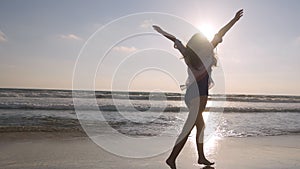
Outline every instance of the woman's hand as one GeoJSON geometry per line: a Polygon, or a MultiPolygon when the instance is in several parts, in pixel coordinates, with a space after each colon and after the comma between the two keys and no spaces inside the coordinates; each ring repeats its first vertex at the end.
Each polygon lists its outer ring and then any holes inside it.
{"type": "Polygon", "coordinates": [[[163,34],[164,31],[158,26],[156,25],[151,26],[155,29],[153,30],[155,30],[159,33],[163,34]]]}
{"type": "Polygon", "coordinates": [[[211,42],[215,48],[221,41],[222,43],[222,39],[223,37],[230,28],[231,30],[231,28],[243,15],[243,9],[242,9],[238,11],[235,15],[233,19],[223,27],[221,28],[217,34],[219,36],[215,36],[215,37],[211,42]]]}
{"type": "Polygon", "coordinates": [[[157,30],[156,31],[169,39],[174,42],[176,39],[176,37],[168,33],[163,30],[158,26],[156,25],[151,26],[155,29],[153,30],[157,30]]]}
{"type": "Polygon", "coordinates": [[[235,15],[234,20],[237,21],[243,16],[243,9],[239,10],[235,15]]]}

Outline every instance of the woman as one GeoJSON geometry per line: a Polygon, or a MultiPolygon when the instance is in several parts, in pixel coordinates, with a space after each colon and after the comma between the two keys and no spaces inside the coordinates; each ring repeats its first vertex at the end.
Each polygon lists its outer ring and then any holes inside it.
{"type": "Polygon", "coordinates": [[[202,34],[198,33],[192,36],[185,47],[175,36],[174,36],[166,32],[159,27],[155,25],[153,27],[156,31],[160,33],[170,40],[174,42],[174,48],[178,49],[183,56],[184,60],[188,67],[188,79],[186,83],[187,89],[185,96],[185,102],[189,110],[189,114],[184,126],[176,142],[170,155],[166,161],[167,165],[172,169],[176,169],[175,161],[187,140],[190,133],[193,127],[196,126],[197,130],[196,139],[198,155],[199,156],[198,161],[199,164],[209,165],[213,165],[214,163],[207,160],[204,154],[203,149],[204,121],[202,115],[202,113],[205,109],[208,97],[208,90],[212,85],[212,81],[210,77],[211,71],[211,67],[216,64],[216,59],[213,50],[218,44],[222,42],[222,39],[225,34],[243,15],[243,8],[236,13],[235,17],[216,34],[213,40],[210,43],[202,34]]]}

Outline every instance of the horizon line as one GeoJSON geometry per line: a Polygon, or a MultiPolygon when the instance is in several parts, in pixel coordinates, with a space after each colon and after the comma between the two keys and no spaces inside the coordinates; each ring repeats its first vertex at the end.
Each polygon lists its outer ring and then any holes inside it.
{"type": "MultiPolygon", "coordinates": [[[[40,88],[22,87],[0,87],[0,89],[4,89],[13,90],[13,89],[18,90],[49,90],[66,91],[96,91],[112,92],[112,90],[105,89],[101,90],[80,89],[75,89],[57,88],[40,88]]],[[[264,95],[275,96],[296,96],[300,97],[300,93],[299,95],[287,94],[277,93],[279,94],[271,93],[273,94],[269,93],[230,93],[218,94],[214,93],[209,95],[256,95],[260,96],[264,95]]],[[[143,90],[145,91],[139,90],[132,90],[127,92],[140,92],[149,93],[152,91],[143,90]]],[[[152,92],[155,93],[173,93],[182,94],[182,93],[167,91],[163,92],[152,92]]],[[[114,90],[114,92],[126,92],[126,90],[114,90]]]]}

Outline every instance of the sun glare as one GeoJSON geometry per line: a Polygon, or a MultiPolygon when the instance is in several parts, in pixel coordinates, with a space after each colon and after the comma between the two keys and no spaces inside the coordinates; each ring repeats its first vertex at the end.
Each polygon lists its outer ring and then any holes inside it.
{"type": "Polygon", "coordinates": [[[198,28],[206,37],[209,41],[211,41],[216,33],[215,30],[211,25],[207,24],[203,24],[198,27],[198,28]]]}

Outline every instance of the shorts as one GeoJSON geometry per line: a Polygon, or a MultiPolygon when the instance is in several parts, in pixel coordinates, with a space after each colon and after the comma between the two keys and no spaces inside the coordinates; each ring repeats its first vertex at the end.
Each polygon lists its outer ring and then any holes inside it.
{"type": "Polygon", "coordinates": [[[186,91],[185,98],[185,103],[188,105],[189,102],[194,98],[201,96],[208,96],[208,91],[209,87],[208,83],[209,79],[209,75],[207,74],[206,76],[199,81],[196,81],[190,85],[188,87],[186,91]]]}

